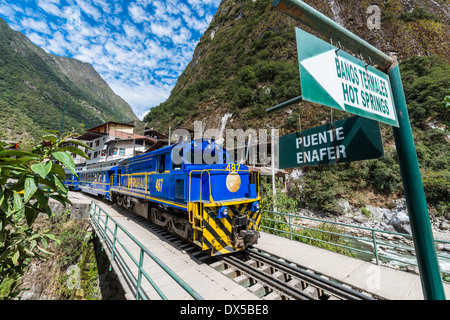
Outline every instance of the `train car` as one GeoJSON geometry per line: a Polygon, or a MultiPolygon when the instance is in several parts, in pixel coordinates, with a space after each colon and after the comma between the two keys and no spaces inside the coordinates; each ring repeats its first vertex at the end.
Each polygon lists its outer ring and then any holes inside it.
{"type": "Polygon", "coordinates": [[[62,181],[66,188],[67,188],[72,191],[79,191],[79,174],[78,177],[70,171],[65,171],[66,176],[66,180],[62,181]]]}
{"type": "MultiPolygon", "coordinates": [[[[244,250],[247,246],[256,244],[259,237],[260,216],[260,206],[259,173],[250,171],[247,166],[228,162],[229,156],[226,151],[212,140],[197,140],[199,141],[184,142],[121,161],[118,166],[111,168],[109,172],[110,182],[109,195],[110,199],[176,234],[193,242],[204,250],[210,250],[212,255],[219,255],[244,250]]],[[[92,179],[98,179],[104,183],[103,177],[93,175],[92,179]]]]}
{"type": "Polygon", "coordinates": [[[115,167],[116,169],[118,161],[110,161],[108,162],[103,162],[92,166],[86,167],[79,171],[77,173],[79,177],[78,190],[87,193],[97,196],[101,196],[108,200],[110,199],[110,181],[114,172],[116,172],[115,167]]]}

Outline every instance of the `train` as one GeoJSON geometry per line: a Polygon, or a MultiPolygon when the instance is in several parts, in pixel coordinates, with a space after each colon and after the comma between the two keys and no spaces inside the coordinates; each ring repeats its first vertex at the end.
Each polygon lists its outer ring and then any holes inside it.
{"type": "Polygon", "coordinates": [[[212,139],[203,139],[182,142],[119,161],[110,161],[79,169],[76,176],[68,172],[64,183],[70,190],[76,190],[98,196],[115,203],[193,243],[203,250],[209,250],[212,256],[227,254],[244,250],[258,242],[261,216],[260,174],[241,164],[229,162],[230,154],[212,139]]]}

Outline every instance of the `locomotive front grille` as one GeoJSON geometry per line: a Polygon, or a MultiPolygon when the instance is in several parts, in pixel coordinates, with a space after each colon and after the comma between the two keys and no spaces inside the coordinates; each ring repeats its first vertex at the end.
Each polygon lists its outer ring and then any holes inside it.
{"type": "Polygon", "coordinates": [[[249,245],[256,244],[259,236],[260,211],[254,212],[250,211],[252,203],[245,203],[237,205],[228,205],[228,215],[222,218],[217,217],[219,207],[203,207],[203,249],[211,249],[211,254],[214,255],[226,254],[244,249],[249,245]]]}

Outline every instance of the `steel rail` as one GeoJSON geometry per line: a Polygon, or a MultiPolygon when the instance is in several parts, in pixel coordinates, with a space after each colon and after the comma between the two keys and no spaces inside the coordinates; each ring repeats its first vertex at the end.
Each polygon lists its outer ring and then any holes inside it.
{"type": "Polygon", "coordinates": [[[253,266],[247,265],[241,260],[234,256],[225,256],[220,259],[228,264],[232,265],[245,273],[249,276],[269,286],[276,291],[293,298],[300,300],[318,300],[316,298],[306,294],[299,290],[290,286],[283,281],[262,272],[253,266]]]}
{"type": "Polygon", "coordinates": [[[248,249],[247,252],[249,256],[271,266],[288,274],[315,287],[342,299],[349,300],[376,300],[355,290],[346,287],[338,283],[328,280],[287,263],[280,260],[273,255],[269,256],[256,251],[252,249],[248,249]]]}

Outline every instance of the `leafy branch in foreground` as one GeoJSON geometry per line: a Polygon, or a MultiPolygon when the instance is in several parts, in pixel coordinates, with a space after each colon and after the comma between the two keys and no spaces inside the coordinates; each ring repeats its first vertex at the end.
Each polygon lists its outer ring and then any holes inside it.
{"type": "MultiPolygon", "coordinates": [[[[67,151],[73,152],[75,147],[66,146],[69,143],[87,147],[83,142],[72,138],[76,135],[73,131],[62,136],[56,131],[50,131],[43,137],[42,144],[38,145],[30,152],[15,150],[7,150],[8,143],[0,141],[0,299],[13,299],[19,295],[20,278],[32,258],[42,258],[52,253],[48,251],[49,240],[59,243],[55,236],[47,231],[32,226],[40,213],[51,217],[52,212],[48,204],[50,197],[65,205],[71,203],[68,197],[68,191],[63,182],[66,178],[64,167],[76,175],[74,162],[67,151]]],[[[86,157],[82,149],[77,149],[76,153],[86,157]]]]}

